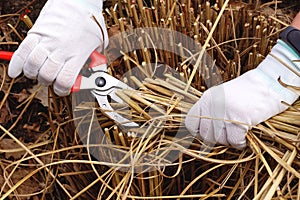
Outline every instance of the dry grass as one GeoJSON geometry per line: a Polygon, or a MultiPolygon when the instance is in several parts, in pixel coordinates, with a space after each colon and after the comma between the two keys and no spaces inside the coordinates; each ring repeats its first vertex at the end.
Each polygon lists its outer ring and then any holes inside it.
{"type": "MultiPolygon", "coordinates": [[[[113,104],[123,116],[130,116],[132,120],[140,124],[143,128],[129,130],[117,125],[105,116],[105,111],[95,105],[94,102],[78,103],[74,113],[71,107],[76,96],[60,98],[55,96],[49,87],[49,105],[47,119],[48,129],[38,135],[33,143],[25,143],[23,138],[17,138],[12,132],[38,92],[31,94],[23,103],[22,112],[10,128],[0,127],[3,133],[0,140],[11,139],[17,144],[15,149],[0,149],[0,164],[1,200],[7,197],[18,199],[28,198],[69,199],[226,199],[300,199],[300,161],[299,149],[300,117],[300,100],[289,106],[288,110],[252,128],[247,135],[248,147],[242,151],[223,146],[208,147],[200,140],[192,137],[185,129],[182,122],[189,109],[209,86],[232,79],[257,66],[275,43],[279,33],[290,20],[281,10],[273,10],[267,5],[239,3],[231,3],[225,8],[228,1],[220,1],[214,6],[202,1],[194,2],[187,0],[179,3],[175,1],[154,1],[153,7],[145,7],[141,0],[134,4],[130,1],[126,2],[114,0],[106,11],[108,25],[111,34],[117,34],[121,30],[130,30],[143,27],[161,27],[182,32],[202,44],[207,53],[196,48],[192,50],[186,43],[173,47],[179,49],[180,56],[154,48],[145,48],[146,44],[155,41],[155,36],[151,35],[145,39],[139,39],[140,50],[128,52],[131,44],[128,35],[122,35],[123,39],[120,44],[112,43],[110,48],[121,48],[120,58],[110,64],[110,73],[138,89],[134,92],[125,90],[117,93],[131,109],[122,109],[125,105],[113,104]],[[36,191],[26,190],[28,182],[40,183],[36,191]],[[160,67],[159,63],[168,64],[173,69],[160,67]],[[27,175],[24,171],[22,177],[16,177],[18,172],[26,169],[27,175]],[[13,154],[13,159],[4,155],[13,154]],[[129,68],[133,73],[125,73],[129,68]]],[[[6,82],[7,78],[3,78],[5,95],[1,103],[1,109],[5,104],[14,81],[6,82]]],[[[114,51],[108,51],[107,55],[112,55],[114,51]]],[[[298,92],[300,88],[292,88],[298,92]]],[[[162,41],[162,45],[169,44],[162,41]]]]}

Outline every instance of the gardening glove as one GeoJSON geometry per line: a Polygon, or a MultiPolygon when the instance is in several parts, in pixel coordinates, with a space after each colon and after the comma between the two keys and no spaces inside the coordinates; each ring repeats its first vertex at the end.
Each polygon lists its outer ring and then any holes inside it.
{"type": "Polygon", "coordinates": [[[186,128],[195,136],[202,138],[206,144],[213,145],[217,143],[225,145],[230,145],[238,149],[243,149],[246,145],[246,140],[245,136],[247,132],[252,126],[256,125],[281,112],[287,109],[287,106],[282,103],[282,101],[291,104],[297,100],[298,95],[282,86],[278,81],[278,77],[285,83],[291,85],[300,86],[300,77],[298,76],[300,71],[300,62],[293,62],[300,59],[296,52],[290,48],[287,44],[280,40],[273,48],[271,52],[257,68],[249,71],[241,76],[237,78],[217,86],[211,88],[204,92],[202,97],[190,110],[185,121],[186,128]],[[293,68],[290,71],[282,62],[293,68]],[[292,72],[294,69],[296,73],[292,72]]]}
{"type": "Polygon", "coordinates": [[[45,85],[49,85],[53,83],[55,93],[61,96],[69,94],[71,88],[74,83],[79,72],[91,53],[96,49],[99,51],[103,50],[108,44],[108,36],[102,12],[102,0],[48,0],[41,12],[36,22],[25,39],[14,54],[8,68],[8,75],[13,78],[17,77],[23,71],[25,76],[32,79],[38,79],[39,82],[45,85]]]}

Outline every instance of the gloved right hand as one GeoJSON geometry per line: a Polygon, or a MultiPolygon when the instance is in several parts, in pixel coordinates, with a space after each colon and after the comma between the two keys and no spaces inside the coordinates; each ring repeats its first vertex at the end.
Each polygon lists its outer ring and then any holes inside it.
{"type": "Polygon", "coordinates": [[[17,77],[23,71],[25,76],[32,79],[38,79],[39,82],[45,85],[49,85],[53,83],[55,93],[61,96],[69,94],[71,88],[74,83],[79,72],[91,53],[96,49],[102,50],[108,45],[108,37],[106,27],[102,13],[102,0],[48,0],[41,12],[36,22],[25,39],[14,54],[8,68],[8,75],[13,78],[17,77]]]}

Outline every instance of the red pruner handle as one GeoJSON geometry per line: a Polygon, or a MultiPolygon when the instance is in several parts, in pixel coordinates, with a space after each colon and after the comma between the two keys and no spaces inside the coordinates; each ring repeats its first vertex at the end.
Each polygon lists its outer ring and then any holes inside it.
{"type": "Polygon", "coordinates": [[[1,60],[5,60],[10,61],[13,55],[13,52],[4,51],[0,51],[0,58],[1,60]]]}
{"type": "Polygon", "coordinates": [[[71,93],[79,92],[81,88],[80,89],[81,84],[82,76],[80,73],[77,77],[73,86],[71,89],[71,93]]]}
{"type": "MultiPolygon", "coordinates": [[[[100,65],[107,64],[108,62],[107,57],[95,50],[89,57],[89,58],[85,65],[86,66],[90,69],[94,67],[96,67],[100,65]]],[[[79,74],[77,77],[73,86],[71,89],[71,93],[78,92],[82,89],[81,88],[82,74],[79,74]]]]}
{"type": "Polygon", "coordinates": [[[102,54],[95,50],[90,56],[89,59],[90,59],[89,68],[92,68],[103,64],[107,64],[108,62],[108,61],[105,55],[102,54]]]}

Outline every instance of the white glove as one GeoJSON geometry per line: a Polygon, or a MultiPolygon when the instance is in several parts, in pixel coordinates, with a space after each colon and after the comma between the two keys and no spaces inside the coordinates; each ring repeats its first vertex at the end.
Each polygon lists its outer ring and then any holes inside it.
{"type": "MultiPolygon", "coordinates": [[[[219,143],[225,145],[230,145],[238,149],[243,149],[246,145],[246,140],[245,135],[252,125],[256,125],[285,110],[288,106],[282,105],[281,101],[291,104],[297,100],[298,96],[294,93],[280,85],[280,83],[276,80],[280,77],[283,82],[295,86],[300,86],[300,78],[294,73],[269,54],[261,64],[256,69],[252,70],[233,80],[211,88],[207,90],[196,104],[191,108],[185,121],[186,128],[195,136],[201,137],[206,144],[214,144],[219,143]],[[241,123],[231,123],[230,120],[241,123]],[[216,120],[208,119],[212,118],[216,120]]],[[[271,53],[296,70],[300,72],[300,62],[291,62],[294,60],[299,60],[299,56],[282,41],[280,39],[277,44],[272,49],[271,53]]]]}
{"type": "Polygon", "coordinates": [[[74,83],[79,72],[91,53],[96,49],[101,50],[108,45],[108,36],[102,12],[102,0],[48,0],[41,12],[36,22],[13,56],[8,69],[8,75],[13,78],[17,77],[23,71],[25,76],[32,79],[38,79],[39,82],[45,85],[49,85],[53,83],[55,93],[61,96],[69,94],[71,88],[74,83]]]}

